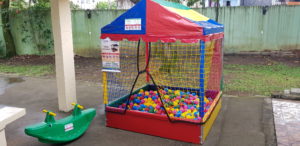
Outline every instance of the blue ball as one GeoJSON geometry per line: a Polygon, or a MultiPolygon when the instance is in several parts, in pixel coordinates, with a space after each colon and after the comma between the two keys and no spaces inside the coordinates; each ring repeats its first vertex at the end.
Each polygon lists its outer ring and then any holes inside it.
{"type": "Polygon", "coordinates": [[[142,101],[138,99],[134,99],[134,102],[138,104],[142,101]]]}
{"type": "Polygon", "coordinates": [[[194,96],[197,94],[193,93],[191,94],[194,96]]]}
{"type": "Polygon", "coordinates": [[[196,117],[200,116],[199,115],[199,112],[195,112],[194,115],[196,117]]]}
{"type": "Polygon", "coordinates": [[[138,107],[137,106],[133,106],[132,110],[133,109],[134,110],[138,110],[138,107]]]}
{"type": "Polygon", "coordinates": [[[181,96],[184,95],[184,92],[180,91],[180,94],[181,96]]]}
{"type": "Polygon", "coordinates": [[[168,91],[168,88],[164,88],[165,91],[168,91]]]}
{"type": "Polygon", "coordinates": [[[140,107],[145,108],[146,108],[146,105],[142,104],[141,103],[140,107]]]}

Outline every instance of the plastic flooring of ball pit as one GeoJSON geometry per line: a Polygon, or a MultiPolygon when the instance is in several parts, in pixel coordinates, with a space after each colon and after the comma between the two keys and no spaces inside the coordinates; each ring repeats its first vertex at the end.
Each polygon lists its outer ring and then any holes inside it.
{"type": "MultiPolygon", "coordinates": [[[[135,110],[128,110],[123,115],[124,109],[118,108],[118,106],[126,100],[129,95],[122,97],[106,106],[106,126],[109,127],[121,129],[150,135],[182,141],[187,142],[198,144],[202,144],[206,138],[221,108],[222,99],[221,101],[222,92],[212,91],[207,91],[205,95],[215,96],[214,100],[209,109],[201,121],[194,120],[182,119],[177,118],[177,120],[186,121],[184,122],[170,122],[166,115],[162,115],[144,112],[142,112],[135,110]]],[[[138,93],[140,89],[142,89],[146,91],[151,89],[154,87],[151,85],[147,85],[134,91],[132,94],[138,93]]],[[[171,119],[176,119],[175,117],[171,119]]],[[[172,88],[175,90],[176,88],[172,88]]]]}

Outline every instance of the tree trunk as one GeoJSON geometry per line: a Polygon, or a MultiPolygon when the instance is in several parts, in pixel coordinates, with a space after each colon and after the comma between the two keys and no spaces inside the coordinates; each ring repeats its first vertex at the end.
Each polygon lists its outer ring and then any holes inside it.
{"type": "Polygon", "coordinates": [[[10,2],[9,0],[5,0],[3,4],[1,5],[1,9],[2,13],[1,14],[2,24],[3,34],[5,42],[6,50],[6,57],[11,57],[16,55],[16,50],[13,38],[10,30],[9,15],[9,8],[10,2]]]}

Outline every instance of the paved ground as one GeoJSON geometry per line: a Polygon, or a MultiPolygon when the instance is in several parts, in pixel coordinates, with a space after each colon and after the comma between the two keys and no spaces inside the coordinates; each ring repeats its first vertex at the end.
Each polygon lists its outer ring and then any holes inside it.
{"type": "MultiPolygon", "coordinates": [[[[270,99],[266,98],[252,97],[245,97],[241,98],[225,96],[222,109],[219,117],[218,117],[214,126],[204,145],[211,146],[255,146],[276,145],[274,135],[274,128],[272,111],[270,99]]],[[[25,107],[28,113],[22,118],[7,126],[6,131],[8,146],[31,146],[44,145],[33,138],[25,135],[23,131],[25,126],[44,120],[44,113],[40,112],[43,108],[52,110],[58,114],[57,118],[61,118],[69,114],[60,112],[59,113],[57,104],[55,80],[51,79],[24,78],[25,81],[13,84],[7,88],[3,88],[0,84],[0,88],[6,91],[0,96],[0,103],[12,106],[25,107]]],[[[146,135],[105,127],[105,121],[101,96],[101,86],[86,82],[78,81],[77,84],[77,88],[78,102],[86,107],[93,107],[97,109],[97,115],[88,131],[79,139],[66,145],[79,146],[86,145],[90,146],[97,145],[152,145],[173,145],[192,145],[192,144],[146,135]]]]}
{"type": "Polygon", "coordinates": [[[274,116],[275,126],[278,144],[278,146],[300,146],[300,101],[292,100],[277,99],[273,99],[272,104],[273,102],[274,116]]]}

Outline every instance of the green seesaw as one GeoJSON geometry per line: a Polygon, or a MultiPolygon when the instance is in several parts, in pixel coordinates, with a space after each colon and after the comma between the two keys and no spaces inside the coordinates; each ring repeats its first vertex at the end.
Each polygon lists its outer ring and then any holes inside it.
{"type": "Polygon", "coordinates": [[[82,110],[84,107],[78,104],[72,103],[74,106],[73,114],[65,118],[59,120],[55,120],[55,118],[56,114],[50,111],[44,110],[42,111],[46,113],[46,117],[44,121],[45,122],[43,122],[28,126],[25,129],[25,133],[30,136],[38,138],[39,141],[45,143],[55,144],[62,143],[66,143],[74,140],[80,137],[88,128],[91,122],[95,116],[97,111],[93,108],[82,110]]]}

